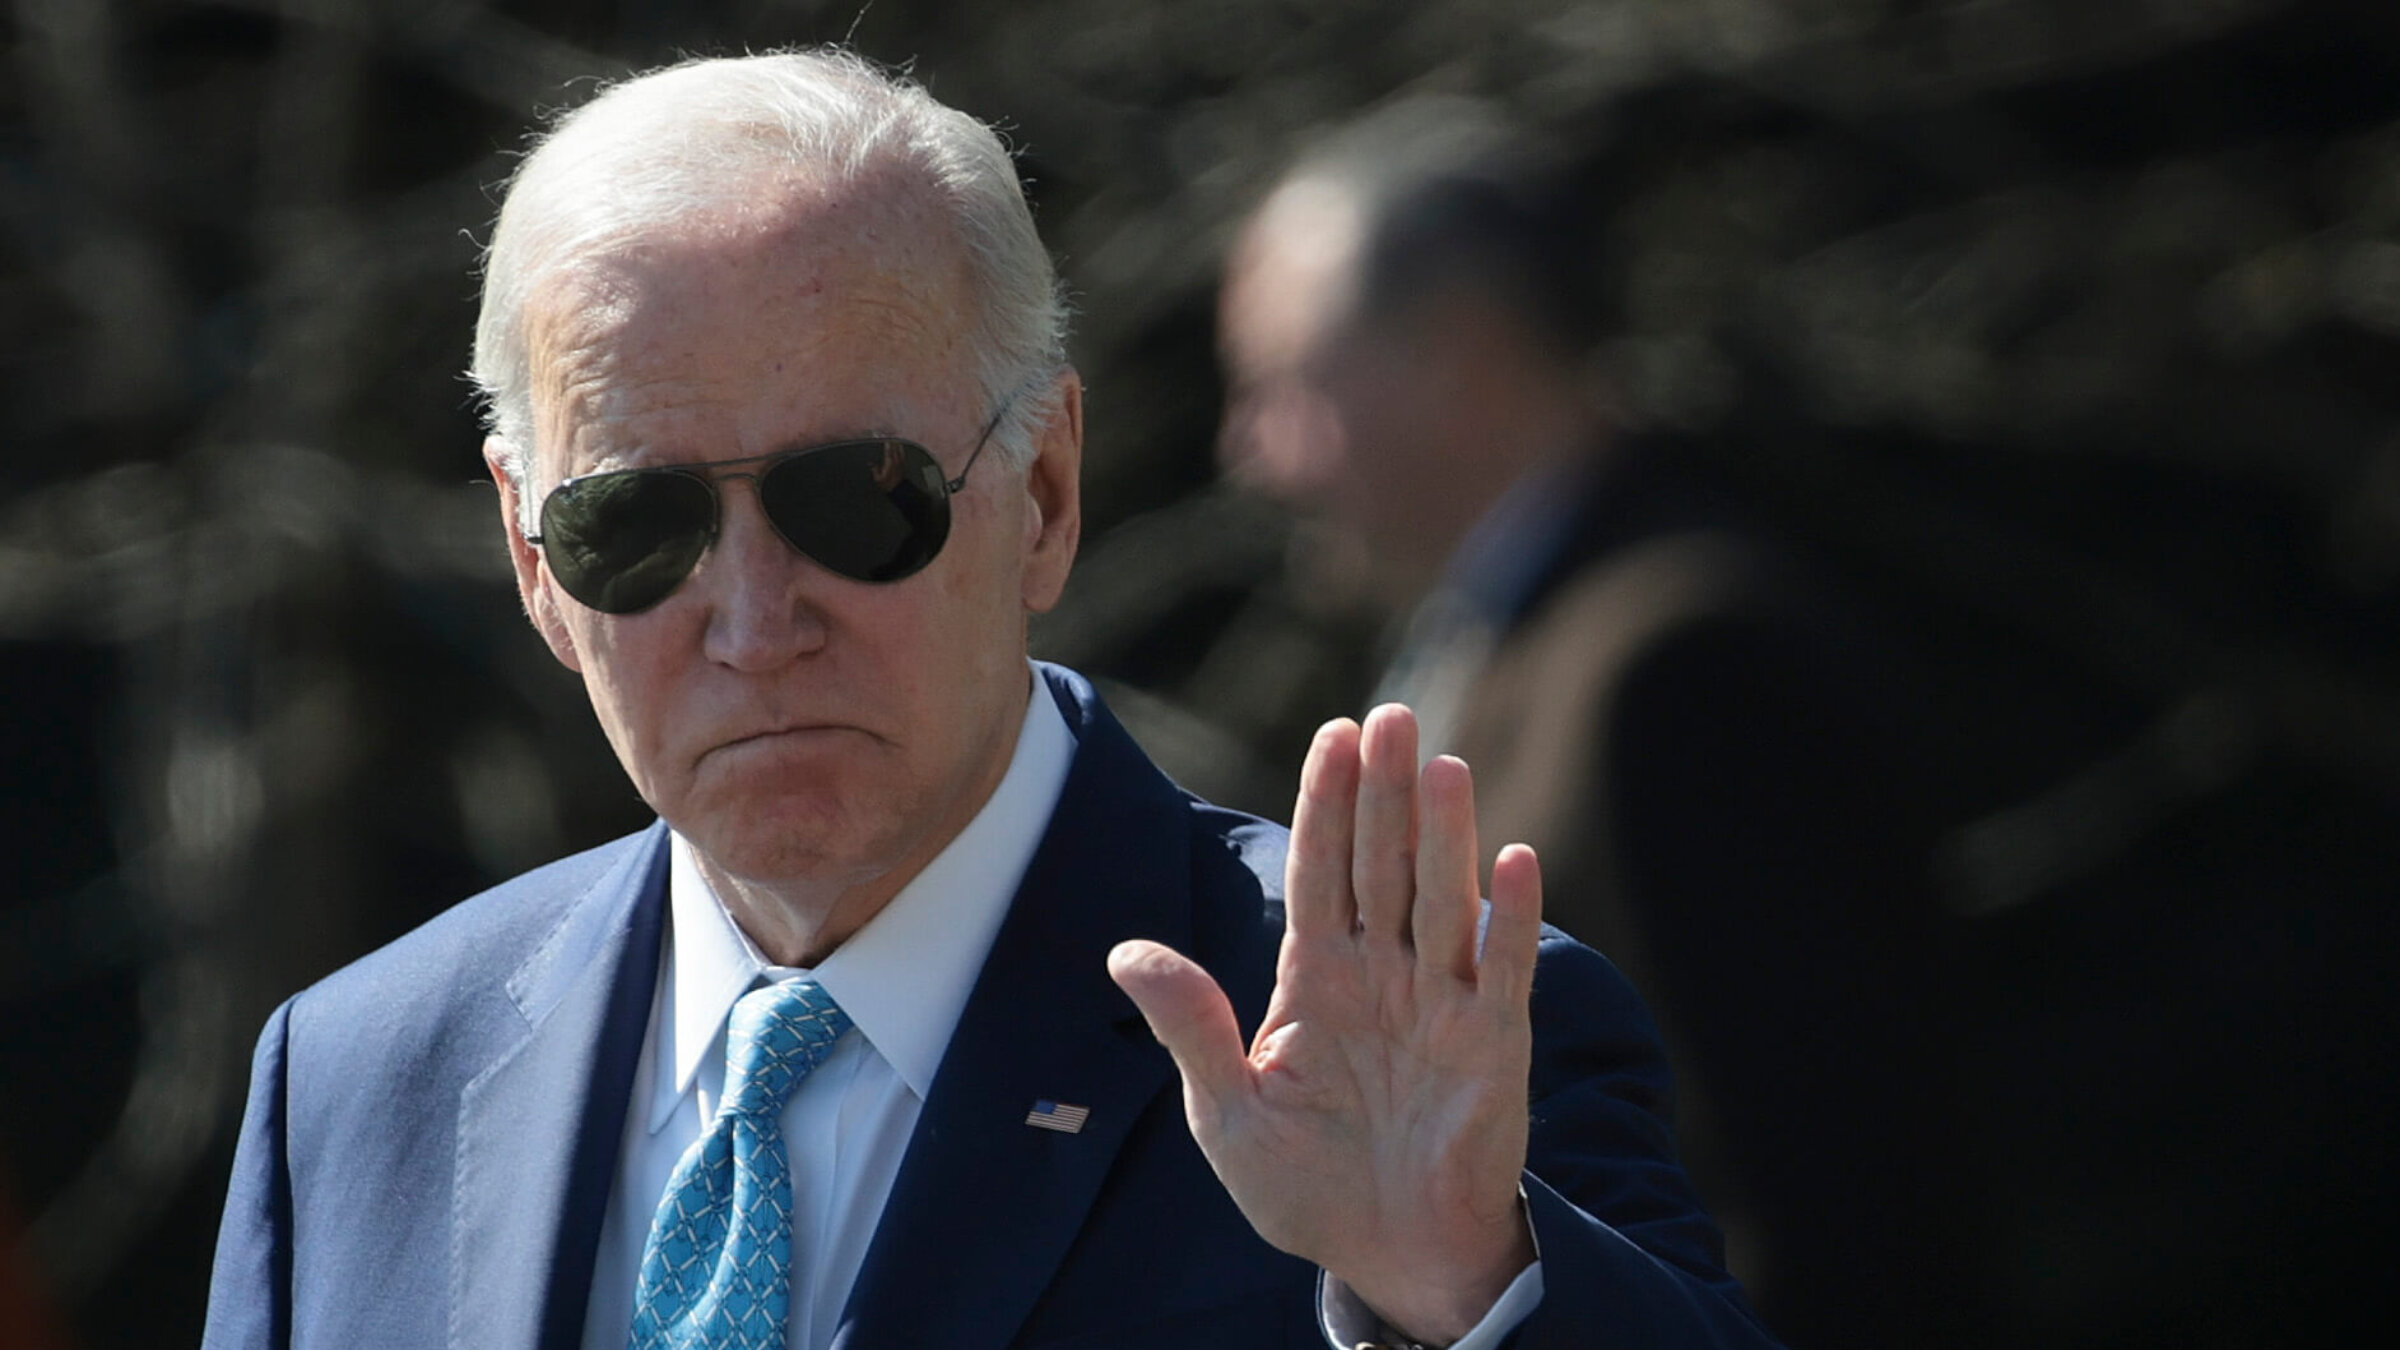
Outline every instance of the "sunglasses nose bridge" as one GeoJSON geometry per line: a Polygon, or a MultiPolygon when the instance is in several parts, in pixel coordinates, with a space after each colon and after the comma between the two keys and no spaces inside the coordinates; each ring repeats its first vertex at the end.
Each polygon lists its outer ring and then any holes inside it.
{"type": "Polygon", "coordinates": [[[812,556],[791,537],[768,509],[763,486],[764,477],[780,466],[777,462],[758,467],[735,469],[714,469],[707,475],[717,501],[716,532],[721,536],[728,507],[722,484],[736,480],[747,484],[749,497],[759,519],[780,543],[804,557],[812,556]]]}
{"type": "Polygon", "coordinates": [[[712,523],[712,553],[721,547],[728,515],[733,510],[721,485],[737,479],[746,483],[756,519],[791,557],[851,580],[859,579],[856,574],[843,571],[824,560],[819,551],[793,535],[786,520],[778,519],[775,511],[769,509],[765,479],[798,458],[787,453],[756,467],[734,468],[711,468],[705,476],[716,499],[716,518],[712,523]]]}

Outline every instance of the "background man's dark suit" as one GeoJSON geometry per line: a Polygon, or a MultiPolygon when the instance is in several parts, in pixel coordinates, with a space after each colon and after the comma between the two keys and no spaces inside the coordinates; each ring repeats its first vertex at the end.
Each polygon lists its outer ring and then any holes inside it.
{"type": "MultiPolygon", "coordinates": [[[[1232,1204],[1188,1134],[1172,1064],[1105,971],[1113,943],[1146,936],[1192,954],[1213,972],[1253,1026],[1273,984],[1284,848],[1281,829],[1189,799],[1154,770],[1078,676],[1044,669],[1080,746],[1060,803],[954,1036],[849,1306],[842,1346],[1315,1346],[1313,1268],[1263,1244],[1232,1204]],[[1090,1106],[1089,1126],[1072,1136],[1024,1127],[1026,1108],[1041,1097],[1090,1106]]],[[[519,877],[293,999],[265,1030],[221,1245],[206,1345],[257,1346],[573,1347],[579,1334],[600,1216],[658,966],[666,858],[664,826],[519,877]]],[[[1534,1001],[1536,1045],[1528,1202],[1540,1243],[1547,1295],[1517,1346],[1587,1346],[1602,1327],[1633,1345],[1762,1345],[1719,1261],[1718,1239],[1675,1162],[1664,1122],[1667,1070],[1646,1013],[1608,963],[1556,933],[1546,939],[1534,1001]]]]}
{"type": "Polygon", "coordinates": [[[1780,1332],[1803,1344],[1919,1343],[1959,1313],[1934,1281],[1954,1134],[1944,1120],[1941,933],[1928,886],[1935,780],[1902,659],[1783,549],[1660,445],[1627,440],[1582,468],[1572,525],[1492,623],[1500,633],[1462,699],[1445,749],[1475,765],[1482,837],[1527,839],[1543,856],[1551,920],[1620,961],[1658,1010],[1696,1098],[1678,1120],[1713,1209],[1746,1246],[1744,1275],[1780,1332]]]}

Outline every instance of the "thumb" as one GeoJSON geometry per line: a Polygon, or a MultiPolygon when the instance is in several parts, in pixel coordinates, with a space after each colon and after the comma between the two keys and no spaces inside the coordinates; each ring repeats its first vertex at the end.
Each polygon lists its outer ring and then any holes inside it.
{"type": "Polygon", "coordinates": [[[1109,974],[1137,1006],[1155,1036],[1173,1058],[1186,1086],[1187,1111],[1214,1104],[1240,1089],[1248,1067],[1237,1022],[1230,1003],[1214,979],[1195,962],[1165,946],[1144,939],[1119,943],[1108,955],[1109,974]]]}

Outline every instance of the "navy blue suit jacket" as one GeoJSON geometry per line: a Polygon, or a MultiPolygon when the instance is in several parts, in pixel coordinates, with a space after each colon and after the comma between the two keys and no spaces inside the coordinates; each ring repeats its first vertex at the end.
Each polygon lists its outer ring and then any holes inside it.
{"type": "MultiPolygon", "coordinates": [[[[1316,1347],[1314,1268],[1265,1245],[1241,1218],[1187,1132],[1173,1065],[1104,968],[1117,941],[1148,937],[1194,956],[1222,982],[1249,1030],[1264,1013],[1281,932],[1282,829],[1190,798],[1156,771],[1078,676],[1043,670],[1080,744],[1061,801],[961,1017],[847,1307],[838,1344],[856,1350],[890,1347],[1316,1347]],[[1088,1126],[1070,1136],[1021,1123],[1037,1098],[1088,1105],[1088,1126]]],[[[668,856],[663,825],[530,873],[474,898],[291,999],[261,1037],[215,1268],[205,1342],[208,1348],[571,1350],[578,1342],[604,1207],[658,971],[668,856]]],[[[1537,973],[1529,1200],[1549,1292],[1514,1343],[1522,1348],[1767,1345],[1721,1265],[1718,1238],[1675,1161],[1663,1116],[1668,1071],[1647,1013],[1608,962],[1552,931],[1537,973]]]]}

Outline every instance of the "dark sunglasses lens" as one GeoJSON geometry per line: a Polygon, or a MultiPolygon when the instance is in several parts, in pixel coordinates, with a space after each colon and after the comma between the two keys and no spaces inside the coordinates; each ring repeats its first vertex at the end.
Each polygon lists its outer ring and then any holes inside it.
{"type": "Polygon", "coordinates": [[[944,545],[950,522],[950,507],[940,466],[923,447],[897,439],[841,443],[814,449],[777,462],[758,481],[761,506],[781,534],[795,548],[836,573],[861,581],[880,582],[902,579],[926,567],[944,545]]]}
{"type": "Polygon", "coordinates": [[[716,506],[709,485],[684,473],[640,470],[602,474],[560,485],[545,501],[542,512],[543,546],[552,571],[569,594],[590,608],[612,614],[628,614],[649,608],[669,596],[692,569],[711,540],[716,506]]]}

